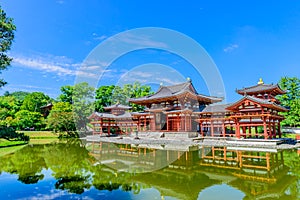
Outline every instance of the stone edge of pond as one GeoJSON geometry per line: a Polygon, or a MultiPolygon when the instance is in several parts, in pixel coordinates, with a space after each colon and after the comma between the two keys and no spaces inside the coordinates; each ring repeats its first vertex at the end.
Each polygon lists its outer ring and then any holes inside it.
{"type": "Polygon", "coordinates": [[[80,138],[89,142],[104,142],[122,144],[132,144],[137,145],[141,144],[152,145],[172,145],[197,146],[195,145],[204,146],[218,146],[235,147],[258,148],[278,149],[280,150],[291,149],[295,149],[300,148],[300,142],[295,144],[291,144],[279,143],[278,140],[258,140],[236,139],[227,138],[229,139],[224,139],[216,138],[218,139],[208,138],[174,138],[170,139],[162,138],[151,138],[141,137],[137,138],[130,136],[124,136],[110,137],[102,136],[96,135],[98,136],[88,136],[80,138]]]}

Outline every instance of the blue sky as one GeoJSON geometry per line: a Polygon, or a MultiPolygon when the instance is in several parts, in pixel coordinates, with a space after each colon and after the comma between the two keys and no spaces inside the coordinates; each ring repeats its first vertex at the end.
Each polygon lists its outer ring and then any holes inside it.
{"type": "MultiPolygon", "coordinates": [[[[82,1],[60,0],[2,0],[0,4],[9,17],[13,17],[17,28],[16,37],[9,55],[15,59],[8,71],[3,71],[2,76],[9,84],[3,88],[1,92],[21,90],[28,91],[42,91],[54,98],[58,96],[61,86],[74,84],[77,73],[83,62],[97,46],[111,37],[121,32],[137,28],[148,27],[158,27],[170,29],[182,33],[198,42],[208,53],[216,65],[224,82],[228,103],[237,100],[239,96],[234,89],[255,85],[261,76],[265,83],[277,83],[282,76],[293,76],[300,77],[299,67],[300,63],[299,49],[300,45],[300,2],[289,0],[283,2],[269,1],[174,1],[160,1],[156,0],[146,1],[100,1],[92,0],[82,1]]],[[[148,67],[139,67],[140,71],[135,71],[135,76],[130,75],[128,81],[134,81],[133,77],[139,76],[143,83],[159,84],[159,80],[165,84],[176,83],[190,76],[199,93],[208,94],[208,89],[203,79],[186,60],[177,55],[162,50],[152,49],[146,49],[129,53],[120,57],[108,66],[105,74],[98,85],[115,84],[123,77],[137,67],[146,65],[148,67]],[[148,80],[152,75],[147,72],[155,70],[155,66],[151,68],[151,63],[156,63],[165,66],[155,83],[148,80]],[[182,79],[175,79],[171,76],[173,69],[182,79]]]]}

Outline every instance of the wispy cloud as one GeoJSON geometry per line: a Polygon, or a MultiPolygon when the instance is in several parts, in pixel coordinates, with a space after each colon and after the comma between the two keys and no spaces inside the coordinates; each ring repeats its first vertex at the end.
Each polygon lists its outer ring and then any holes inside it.
{"type": "Polygon", "coordinates": [[[159,81],[163,83],[170,84],[168,85],[173,85],[178,84],[183,82],[181,79],[179,80],[170,79],[166,78],[157,78],[157,81],[159,81]]]}
{"type": "Polygon", "coordinates": [[[119,42],[123,42],[132,45],[144,46],[156,48],[163,47],[161,48],[166,48],[167,46],[168,45],[160,41],[156,41],[150,38],[149,36],[145,35],[137,35],[126,33],[128,34],[123,34],[122,36],[118,37],[119,42]]]}
{"type": "Polygon", "coordinates": [[[38,70],[40,70],[48,72],[54,72],[58,74],[59,75],[74,75],[74,71],[52,63],[48,63],[44,61],[40,60],[37,60],[29,58],[21,58],[15,57],[13,60],[14,63],[22,66],[38,70]]]}
{"type": "Polygon", "coordinates": [[[29,57],[21,56],[13,56],[13,64],[26,68],[42,71],[42,72],[53,73],[61,77],[68,76],[75,76],[77,75],[84,76],[92,78],[96,78],[96,74],[94,70],[96,69],[96,66],[92,66],[93,70],[88,70],[88,66],[84,69],[80,68],[81,64],[79,63],[74,63],[69,59],[64,56],[51,56],[47,55],[49,56],[33,56],[29,57]]]}
{"type": "Polygon", "coordinates": [[[236,49],[240,47],[239,46],[238,44],[231,44],[222,50],[226,53],[231,52],[236,49]]]}
{"type": "Polygon", "coordinates": [[[101,41],[109,37],[106,35],[99,35],[96,33],[91,34],[93,35],[93,39],[96,40],[101,41]]]}

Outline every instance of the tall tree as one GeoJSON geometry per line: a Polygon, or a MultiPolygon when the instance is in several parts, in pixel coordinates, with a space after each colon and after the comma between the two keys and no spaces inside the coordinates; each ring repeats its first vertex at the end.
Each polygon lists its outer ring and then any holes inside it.
{"type": "Polygon", "coordinates": [[[73,94],[74,86],[66,85],[68,86],[62,86],[60,90],[61,90],[62,94],[61,95],[60,93],[59,100],[63,102],[67,102],[71,104],[73,103],[72,98],[73,94]]]}
{"type": "Polygon", "coordinates": [[[285,119],[282,123],[283,126],[300,126],[300,80],[296,77],[282,77],[280,81],[279,80],[279,85],[282,89],[286,91],[286,94],[280,95],[277,98],[279,99],[283,106],[284,106],[290,109],[288,110],[290,111],[281,113],[283,115],[284,115],[285,119]]]}
{"type": "Polygon", "coordinates": [[[96,92],[95,110],[100,112],[104,112],[104,107],[109,106],[113,104],[120,103],[118,104],[128,105],[132,106],[132,111],[141,111],[145,108],[144,107],[139,105],[133,104],[129,104],[128,101],[129,98],[136,98],[146,96],[153,93],[150,86],[141,85],[138,81],[133,84],[126,84],[122,87],[113,85],[107,86],[102,86],[97,89],[96,92]]]}
{"type": "Polygon", "coordinates": [[[88,116],[91,115],[94,110],[94,88],[90,86],[89,87],[89,83],[83,82],[75,85],[74,84],[72,100],[73,102],[73,106],[74,118],[76,123],[77,129],[78,130],[86,129],[86,125],[88,122],[88,116]]]}
{"type": "Polygon", "coordinates": [[[95,100],[96,98],[95,105],[95,110],[99,112],[103,112],[104,111],[104,107],[109,106],[112,104],[112,95],[115,88],[114,84],[109,86],[103,86],[99,87],[96,91],[96,93],[95,100]]]}
{"type": "MultiPolygon", "coordinates": [[[[14,39],[14,31],[16,30],[16,26],[14,25],[13,20],[12,18],[7,17],[5,11],[0,7],[0,72],[5,69],[9,66],[12,59],[6,55],[6,52],[11,49],[12,42],[14,39]]],[[[2,79],[0,79],[0,87],[4,86],[6,83],[7,82],[2,79]]]]}
{"type": "Polygon", "coordinates": [[[33,112],[41,112],[41,106],[43,106],[50,102],[50,97],[41,92],[33,92],[29,94],[24,98],[24,99],[23,103],[21,107],[22,110],[27,110],[33,112]]]}
{"type": "Polygon", "coordinates": [[[15,114],[14,124],[17,128],[18,130],[22,130],[28,127],[33,127],[38,130],[44,126],[44,119],[41,113],[37,112],[33,112],[26,110],[21,110],[15,114]]]}
{"type": "Polygon", "coordinates": [[[113,93],[112,98],[112,102],[115,103],[119,102],[120,103],[125,105],[129,105],[132,107],[132,111],[141,111],[145,108],[144,107],[139,105],[133,104],[129,104],[128,101],[129,98],[137,98],[149,95],[153,93],[150,86],[142,85],[138,82],[134,82],[134,84],[125,84],[121,89],[120,87],[118,88],[116,87],[113,93]]]}
{"type": "Polygon", "coordinates": [[[61,132],[66,131],[68,135],[74,131],[75,131],[75,127],[72,109],[72,105],[70,103],[66,102],[58,102],[53,105],[52,110],[51,110],[49,115],[47,118],[47,127],[52,130],[61,132]]]}

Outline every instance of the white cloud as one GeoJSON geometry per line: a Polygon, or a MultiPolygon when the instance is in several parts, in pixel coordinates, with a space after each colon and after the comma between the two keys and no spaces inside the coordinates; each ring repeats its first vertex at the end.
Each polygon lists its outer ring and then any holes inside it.
{"type": "Polygon", "coordinates": [[[157,78],[157,81],[161,81],[160,82],[172,85],[174,85],[184,82],[181,80],[177,80],[165,78],[157,78]]]}
{"type": "MultiPolygon", "coordinates": [[[[96,78],[96,77],[99,72],[95,73],[91,68],[90,71],[86,70],[88,67],[84,69],[80,68],[81,64],[79,63],[72,63],[72,61],[64,56],[55,56],[47,55],[42,57],[40,56],[25,57],[23,56],[13,56],[13,64],[18,65],[22,67],[42,71],[42,72],[53,73],[61,77],[68,76],[74,76],[78,75],[92,78],[96,78]]],[[[95,66],[93,66],[93,69],[95,69],[95,66]]]]}
{"type": "Polygon", "coordinates": [[[167,46],[168,45],[164,43],[159,41],[152,40],[152,39],[148,37],[150,36],[142,35],[124,34],[122,36],[118,38],[120,40],[117,42],[123,42],[134,45],[146,46],[156,48],[163,47],[161,48],[166,48],[167,46]]]}
{"type": "Polygon", "coordinates": [[[240,47],[239,46],[238,44],[230,44],[230,45],[223,49],[223,51],[227,53],[228,52],[230,52],[240,47]]]}
{"type": "Polygon", "coordinates": [[[49,72],[55,72],[59,75],[72,75],[74,74],[73,70],[68,69],[64,68],[63,67],[52,63],[48,63],[44,61],[40,60],[37,60],[29,58],[16,58],[16,56],[13,60],[14,63],[26,67],[38,70],[49,72]]]}

